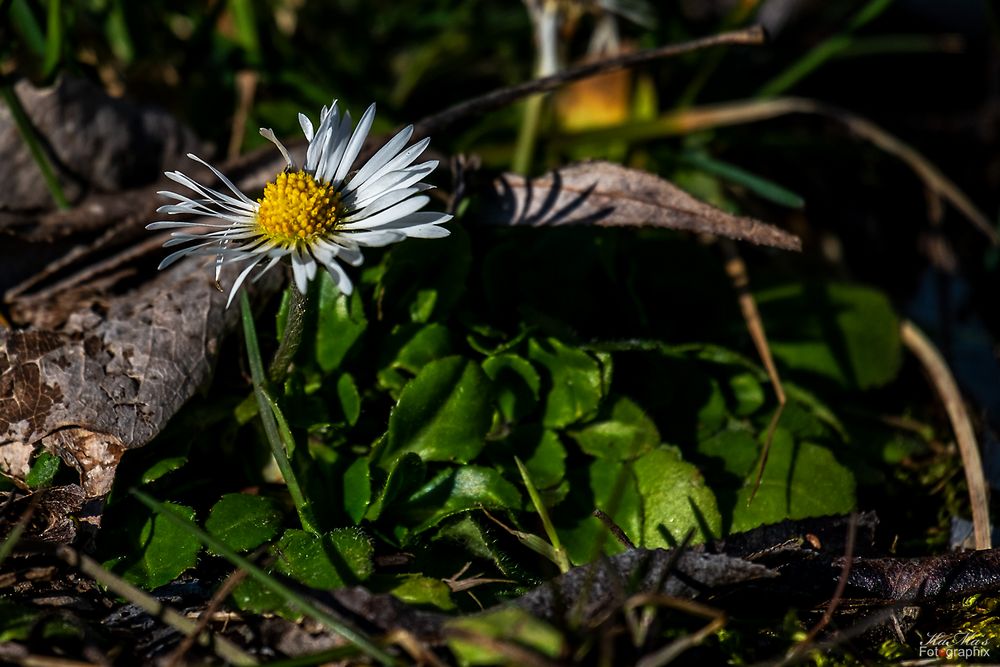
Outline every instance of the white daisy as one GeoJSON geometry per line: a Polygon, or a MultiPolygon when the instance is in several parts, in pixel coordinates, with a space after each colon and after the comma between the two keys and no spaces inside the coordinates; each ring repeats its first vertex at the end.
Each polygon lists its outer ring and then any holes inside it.
{"type": "Polygon", "coordinates": [[[187,255],[216,255],[216,280],[224,262],[247,262],[232,286],[227,307],[251,271],[265,261],[255,280],[285,257],[290,257],[296,287],[304,295],[320,264],[327,269],[341,291],[350,295],[353,285],[339,262],[357,266],[364,262],[360,247],[380,247],[408,238],[441,238],[450,233],[439,225],[451,219],[452,215],[419,211],[431,200],[424,192],[433,186],[419,182],[437,168],[437,160],[411,166],[430,141],[426,138],[403,150],[413,133],[412,125],[400,131],[355,172],[351,170],[371,127],[375,113],[374,103],[368,108],[353,131],[349,112],[339,113],[336,100],[330,109],[322,108],[318,129],[304,114],[299,114],[300,125],[309,143],[304,166],[296,168],[287,150],[269,128],[260,133],[274,143],[288,162],[286,169],[265,186],[262,197],[254,201],[243,194],[224,174],[191,153],[187,156],[209,167],[232,194],[216,191],[176,171],[165,176],[197,193],[196,198],[170,192],[158,193],[177,202],[159,207],[158,213],[187,214],[216,218],[218,222],[157,221],[147,225],[147,229],[180,228],[163,247],[192,243],[166,257],[159,265],[160,270],[187,255]],[[189,230],[209,227],[208,231],[189,230]]]}

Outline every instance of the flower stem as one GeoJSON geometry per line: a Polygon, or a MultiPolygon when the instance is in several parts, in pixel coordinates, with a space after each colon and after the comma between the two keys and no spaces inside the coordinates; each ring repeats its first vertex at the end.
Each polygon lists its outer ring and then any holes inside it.
{"type": "MultiPolygon", "coordinates": [[[[241,295],[242,321],[252,379],[260,417],[274,458],[283,477],[298,513],[304,530],[314,534],[319,534],[318,524],[310,506],[299,484],[287,454],[294,448],[294,441],[287,424],[276,402],[268,393],[264,385],[266,381],[251,310],[245,290],[241,295]]],[[[289,333],[286,326],[286,338],[289,333]]]]}
{"type": "Polygon", "coordinates": [[[289,368],[300,345],[309,303],[308,294],[302,294],[293,283],[288,288],[290,301],[286,323],[281,341],[269,369],[269,379],[275,385],[281,385],[287,377],[289,368]]]}

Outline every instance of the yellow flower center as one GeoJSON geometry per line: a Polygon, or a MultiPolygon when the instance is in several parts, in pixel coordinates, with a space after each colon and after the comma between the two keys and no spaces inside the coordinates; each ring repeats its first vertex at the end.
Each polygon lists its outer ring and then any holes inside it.
{"type": "Polygon", "coordinates": [[[262,198],[258,199],[259,207],[256,218],[257,227],[267,237],[284,245],[308,242],[336,228],[341,211],[341,195],[328,184],[319,182],[311,175],[302,171],[280,173],[275,180],[265,186],[262,198]]]}

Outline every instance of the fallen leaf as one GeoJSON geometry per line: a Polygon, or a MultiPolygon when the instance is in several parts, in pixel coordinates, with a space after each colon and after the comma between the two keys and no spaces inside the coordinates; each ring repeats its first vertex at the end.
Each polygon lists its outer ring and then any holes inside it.
{"type": "Polygon", "coordinates": [[[594,161],[575,164],[532,179],[513,174],[503,174],[482,194],[480,220],[487,224],[510,226],[544,226],[577,225],[656,227],[710,234],[788,250],[801,250],[801,241],[796,236],[766,223],[750,218],[731,215],[700,201],[658,176],[604,161],[594,161]]]}

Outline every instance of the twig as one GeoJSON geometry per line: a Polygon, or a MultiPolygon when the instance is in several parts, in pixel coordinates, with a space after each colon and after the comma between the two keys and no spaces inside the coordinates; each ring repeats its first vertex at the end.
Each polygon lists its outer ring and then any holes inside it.
{"type": "MultiPolygon", "coordinates": [[[[63,561],[79,570],[116,594],[128,600],[156,618],[186,635],[195,634],[198,624],[103,568],[99,563],[67,546],[61,546],[56,549],[56,553],[63,561]]],[[[210,647],[220,658],[234,665],[254,665],[259,664],[256,659],[225,638],[214,635],[208,631],[204,631],[197,635],[197,641],[201,645],[210,647]]]]}
{"type": "Polygon", "coordinates": [[[607,514],[602,510],[598,508],[593,511],[592,515],[600,520],[605,526],[616,538],[624,546],[628,549],[634,549],[637,547],[631,540],[620,526],[607,514]]]}
{"type": "Polygon", "coordinates": [[[758,354],[772,384],[778,405],[772,416],[767,429],[764,445],[756,467],[755,481],[747,503],[751,504],[759,489],[776,429],[787,402],[783,386],[772,357],[765,330],[752,294],[749,289],[749,279],[746,266],[739,253],[735,243],[729,239],[721,238],[720,244],[726,259],[725,270],[738,294],[738,300],[741,312],[758,354]]]}
{"type": "Polygon", "coordinates": [[[227,578],[211,598],[204,611],[199,614],[194,631],[183,639],[165,663],[165,667],[172,667],[183,664],[183,659],[194,643],[196,638],[207,629],[215,613],[224,601],[247,575],[244,570],[237,569],[227,578]]]}
{"type": "Polygon", "coordinates": [[[766,36],[760,25],[680,43],[623,55],[570,68],[555,74],[491,92],[455,105],[423,119],[415,124],[415,138],[433,134],[464,117],[481,114],[501,108],[532,94],[554,90],[569,83],[615,70],[634,66],[662,58],[675,56],[719,45],[730,44],[758,45],[765,42],[766,36]]]}
{"type": "Polygon", "coordinates": [[[900,330],[902,342],[918,359],[923,366],[943,403],[952,426],[963,463],[969,493],[974,529],[975,544],[977,549],[991,549],[991,544],[988,493],[980,455],[972,425],[956,382],[943,357],[934,345],[914,323],[903,319],[900,330]]]}
{"type": "Polygon", "coordinates": [[[805,638],[796,645],[781,664],[782,666],[797,662],[813,644],[815,638],[821,630],[829,624],[833,617],[834,612],[841,602],[848,580],[852,564],[856,537],[858,516],[855,511],[849,517],[848,530],[844,553],[842,566],[837,585],[832,598],[828,603],[820,620],[807,634],[805,638]]]}

